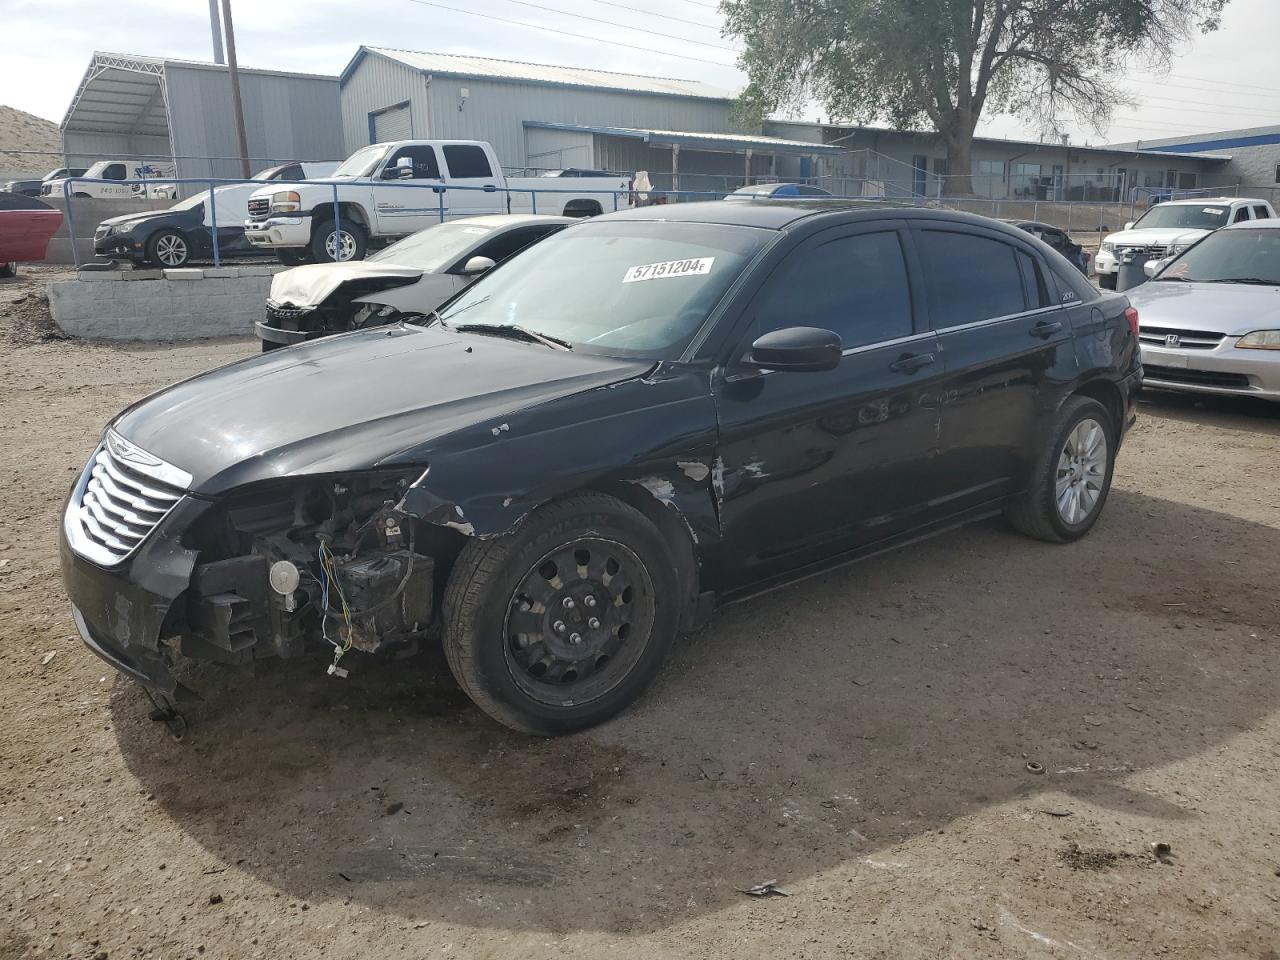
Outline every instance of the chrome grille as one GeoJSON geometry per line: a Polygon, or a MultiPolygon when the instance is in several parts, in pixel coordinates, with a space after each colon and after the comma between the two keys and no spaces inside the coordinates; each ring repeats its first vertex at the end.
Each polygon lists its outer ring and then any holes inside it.
{"type": "Polygon", "coordinates": [[[1115,251],[1117,256],[1131,251],[1138,256],[1145,256],[1149,258],[1164,258],[1168,253],[1168,247],[1161,245],[1117,245],[1115,251]]]}
{"type": "Polygon", "coordinates": [[[111,432],[88,466],[68,507],[67,528],[72,547],[80,554],[96,562],[112,565],[127,559],[146,539],[160,521],[183,497],[192,479],[190,475],[150,455],[111,432]]]}
{"type": "Polygon", "coordinates": [[[255,198],[248,201],[248,212],[250,220],[259,221],[264,220],[268,218],[270,207],[270,202],[269,198],[255,198]]]}
{"type": "Polygon", "coordinates": [[[1224,338],[1223,333],[1151,326],[1140,326],[1139,341],[1144,344],[1175,349],[1212,349],[1218,346],[1224,338]]]}

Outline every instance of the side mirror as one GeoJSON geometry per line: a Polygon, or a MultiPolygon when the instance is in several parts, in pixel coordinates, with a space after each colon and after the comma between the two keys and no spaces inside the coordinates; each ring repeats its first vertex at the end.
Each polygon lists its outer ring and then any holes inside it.
{"type": "Polygon", "coordinates": [[[842,344],[838,335],[831,331],[812,327],[794,327],[775,331],[765,334],[754,341],[744,361],[748,365],[761,370],[804,372],[816,372],[834,369],[842,357],[842,344]]]}
{"type": "Polygon", "coordinates": [[[1124,225],[1124,230],[1129,230],[1133,228],[1135,224],[1135,221],[1127,221],[1124,225]]]}
{"type": "Polygon", "coordinates": [[[462,275],[471,276],[477,275],[486,272],[494,267],[496,263],[492,258],[477,255],[470,258],[464,265],[461,271],[462,275]]]}
{"type": "Polygon", "coordinates": [[[413,178],[414,174],[413,160],[409,157],[399,157],[395,164],[384,169],[382,175],[382,179],[389,180],[413,178]]]}
{"type": "Polygon", "coordinates": [[[1144,272],[1148,278],[1153,278],[1172,262],[1173,257],[1167,257],[1159,260],[1148,260],[1144,265],[1144,272]]]}

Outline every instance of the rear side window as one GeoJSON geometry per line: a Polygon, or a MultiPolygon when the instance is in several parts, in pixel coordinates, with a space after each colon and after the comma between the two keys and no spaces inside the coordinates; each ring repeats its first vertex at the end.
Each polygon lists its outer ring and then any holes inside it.
{"type": "Polygon", "coordinates": [[[1038,261],[1029,254],[1017,248],[1015,254],[1023,278],[1024,288],[1024,299],[1030,308],[1036,308],[1050,305],[1050,301],[1046,282],[1038,261]]]}
{"type": "Polygon", "coordinates": [[[1262,205],[1253,205],[1253,211],[1254,219],[1269,219],[1269,214],[1267,208],[1262,205]]]}
{"type": "Polygon", "coordinates": [[[757,312],[757,335],[792,326],[810,326],[830,330],[838,334],[845,349],[909,336],[913,332],[911,302],[904,257],[899,236],[895,230],[837,238],[814,246],[805,245],[791,254],[778,271],[770,277],[757,312]]]}
{"type": "Polygon", "coordinates": [[[489,161],[483,148],[475,145],[445,145],[443,150],[449,175],[454,178],[483,178],[492,176],[489,161]]]}
{"type": "Polygon", "coordinates": [[[937,230],[922,230],[917,233],[934,328],[939,329],[1020,313],[1028,308],[1023,278],[1016,256],[1018,252],[1012,245],[974,234],[937,230]]]}
{"type": "Polygon", "coordinates": [[[412,145],[399,148],[386,164],[388,168],[396,166],[401,158],[408,158],[412,161],[413,171],[413,179],[438,179],[440,175],[434,148],[428,145],[412,145]]]}

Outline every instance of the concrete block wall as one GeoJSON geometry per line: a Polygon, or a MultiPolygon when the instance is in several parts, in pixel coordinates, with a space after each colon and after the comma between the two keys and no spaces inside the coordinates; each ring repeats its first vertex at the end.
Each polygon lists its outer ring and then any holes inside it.
{"type": "Polygon", "coordinates": [[[158,270],[82,271],[76,280],[49,283],[48,290],[51,312],[57,327],[69,336],[116,340],[183,340],[252,334],[255,322],[262,318],[272,275],[285,267],[264,265],[258,266],[158,270]]]}

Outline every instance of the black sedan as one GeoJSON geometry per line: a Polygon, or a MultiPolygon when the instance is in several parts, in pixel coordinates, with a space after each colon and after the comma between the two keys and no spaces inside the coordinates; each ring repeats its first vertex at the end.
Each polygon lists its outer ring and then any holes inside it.
{"type": "Polygon", "coordinates": [[[1003,221],[1034,236],[1046,243],[1072,263],[1083,274],[1087,276],[1089,271],[1089,254],[1080,245],[1075,243],[1064,230],[1039,221],[1014,219],[1003,221]]]}
{"type": "MultiPolygon", "coordinates": [[[[165,210],[137,212],[108,219],[99,224],[94,236],[95,256],[117,259],[129,259],[139,266],[180,267],[193,260],[204,260],[213,257],[212,221],[209,209],[209,195],[207,191],[184,200],[165,210]]],[[[219,253],[224,256],[254,256],[259,254],[245,240],[243,224],[247,211],[237,219],[229,204],[220,202],[218,224],[219,253]]]]}
{"type": "Polygon", "coordinates": [[[61,572],[83,640],[100,656],[162,697],[185,695],[173,667],[184,656],[250,666],[259,658],[325,650],[331,675],[359,668],[360,652],[391,655],[438,636],[460,685],[483,710],[515,729],[546,735],[583,728],[617,714],[651,682],[678,632],[702,623],[717,605],[966,521],[1004,512],[1017,530],[1050,542],[1085,536],[1101,515],[1140,382],[1136,313],[1121,294],[1100,294],[1064,259],[1016,228],[958,212],[843,201],[678,204],[595,217],[553,235],[480,279],[426,320],[337,335],[243,361],[169,387],[116,416],[71,493],[61,528],[61,572]]]}

